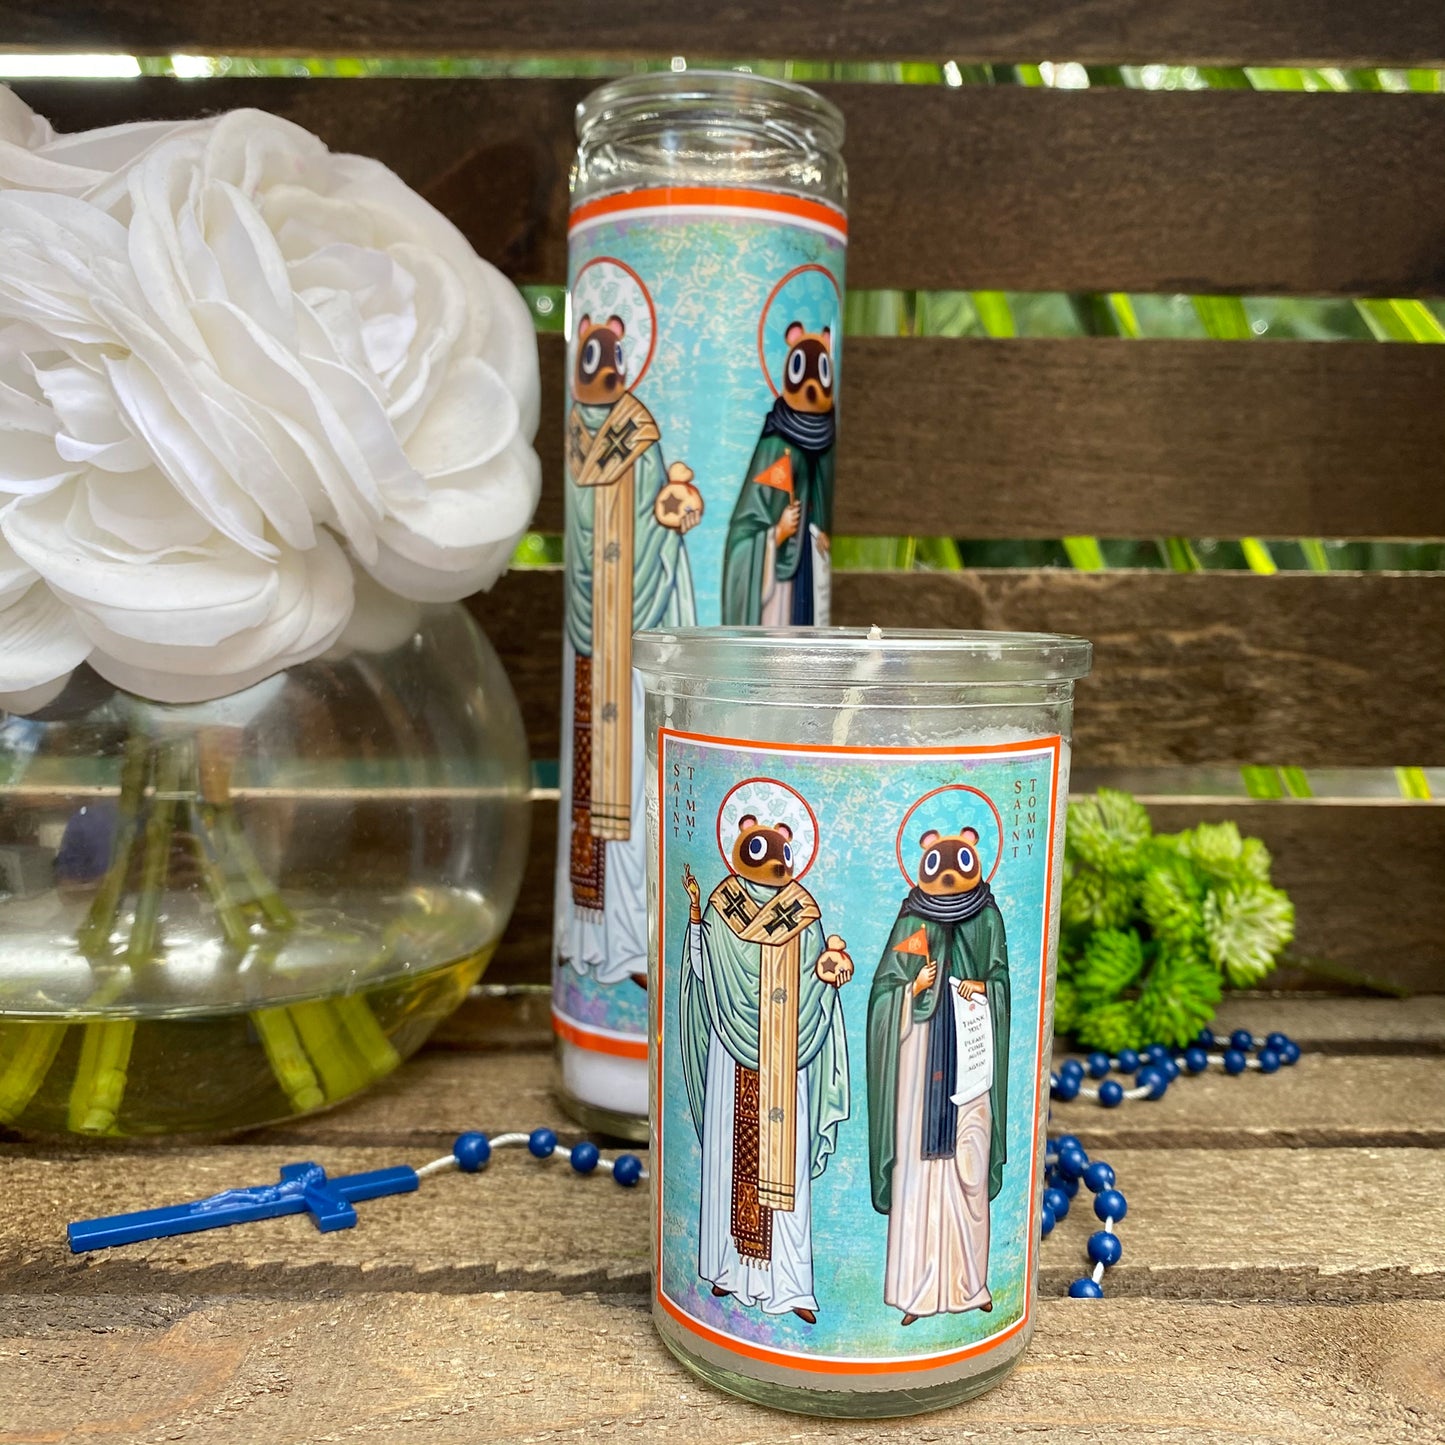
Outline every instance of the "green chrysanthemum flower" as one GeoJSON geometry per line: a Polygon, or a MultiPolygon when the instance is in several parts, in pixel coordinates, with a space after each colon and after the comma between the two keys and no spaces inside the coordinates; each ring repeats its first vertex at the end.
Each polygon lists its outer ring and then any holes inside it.
{"type": "Polygon", "coordinates": [[[1054,1005],[1054,1031],[1060,1034],[1070,1034],[1076,1029],[1079,1016],[1077,997],[1073,984],[1066,979],[1061,978],[1057,981],[1054,1005]]]}
{"type": "Polygon", "coordinates": [[[1087,867],[1071,864],[1066,867],[1066,874],[1061,896],[1061,924],[1065,930],[1087,930],[1124,927],[1128,923],[1134,908],[1134,888],[1128,880],[1110,877],[1087,867]]]}
{"type": "Polygon", "coordinates": [[[1294,907],[1287,894],[1264,883],[1251,881],[1212,892],[1203,903],[1203,930],[1209,957],[1235,987],[1245,987],[1257,983],[1273,968],[1275,955],[1292,939],[1294,930],[1294,907]]]}
{"type": "Polygon", "coordinates": [[[1082,1011],[1072,1031],[1082,1045],[1113,1054],[1124,1048],[1132,1047],[1140,1041],[1135,1002],[1126,1000],[1116,1000],[1082,1011]]]}
{"type": "Polygon", "coordinates": [[[1222,983],[1218,973],[1208,960],[1193,952],[1175,953],[1165,952],[1157,959],[1141,989],[1136,1007],[1136,1018],[1140,1034],[1139,1043],[1188,1044],[1211,1019],[1222,992],[1222,983]]]}
{"type": "Polygon", "coordinates": [[[1165,947],[1187,952],[1199,945],[1201,925],[1201,905],[1206,891],[1203,883],[1187,860],[1176,857],[1156,864],[1146,876],[1140,888],[1140,909],[1154,937],[1165,947]]]}
{"type": "Polygon", "coordinates": [[[1096,796],[1079,800],[1069,807],[1066,846],[1070,854],[1106,874],[1115,875],[1134,873],[1140,867],[1142,850],[1153,834],[1147,811],[1128,794],[1101,788],[1096,796]]]}
{"type": "Polygon", "coordinates": [[[1143,971],[1144,957],[1141,939],[1133,930],[1104,929],[1095,932],[1086,944],[1082,958],[1076,966],[1074,981],[1081,1006],[1086,1009],[1115,999],[1133,985],[1143,971]]]}

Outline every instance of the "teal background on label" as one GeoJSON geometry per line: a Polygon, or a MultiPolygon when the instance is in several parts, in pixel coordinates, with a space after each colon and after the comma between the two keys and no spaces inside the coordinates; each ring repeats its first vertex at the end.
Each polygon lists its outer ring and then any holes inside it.
{"type": "MultiPolygon", "coordinates": [[[[1028,1239],[1038,1231],[1030,1206],[1036,1126],[1033,1104],[1037,1068],[1050,828],[1054,814],[1052,744],[1020,744],[1017,754],[981,753],[940,756],[824,753],[786,754],[742,744],[726,747],[663,734],[661,807],[663,936],[662,1045],[658,1094],[662,1143],[658,1207],[662,1214],[659,1288],[686,1315],[743,1341],[785,1351],[841,1357],[905,1357],[947,1352],[984,1340],[1016,1322],[1024,1312],[1028,1239]],[[774,778],[801,792],[820,821],[817,859],[801,882],[819,904],[824,932],[842,934],[857,971],[840,991],[849,1057],[852,1110],[839,1129],[837,1150],[813,1184],[812,1217],[817,1322],[810,1327],[791,1314],[773,1316],[712,1295],[697,1271],[701,1150],[683,1079],[678,1022],[689,910],[682,879],[685,864],[700,882],[703,902],[727,873],[714,831],[719,808],[732,785],[756,775],[774,778]],[[1004,819],[1004,854],[991,885],[1007,931],[1011,1004],[1005,1167],[1002,1188],[991,1204],[988,1283],[994,1310],[923,1317],[905,1329],[883,1298],[887,1221],[871,1204],[867,1121],[866,1018],[870,984],[909,886],[899,870],[894,844],[905,812],[926,793],[953,782],[967,784],[989,794],[1004,819]],[[1029,810],[1035,815],[1032,857],[1023,820],[1029,810]],[[687,828],[689,785],[696,827],[687,828]]],[[[949,834],[976,827],[985,875],[998,854],[999,829],[983,800],[953,791],[925,803],[908,822],[902,857],[916,875],[919,836],[931,826],[949,834]]]]}
{"type": "MultiPolygon", "coordinates": [[[[721,569],[729,521],[774,396],[760,365],[757,330],[765,304],[778,283],[798,266],[821,265],[837,280],[837,288],[821,273],[809,270],[789,281],[768,310],[764,341],[774,383],[781,386],[788,323],[796,319],[812,332],[831,326],[836,396],[843,397],[841,295],[846,247],[832,236],[774,217],[683,214],[610,219],[574,234],[569,247],[569,292],[581,270],[596,258],[616,258],[637,273],[652,298],[657,317],[655,355],[634,392],[658,422],[663,463],[686,462],[704,499],[704,517],[685,537],[699,625],[720,622],[721,569]]],[[[644,1036],[647,1025],[646,993],[628,980],[609,985],[561,964],[554,969],[554,1007],[567,1018],[613,1031],[644,1036]]],[[[567,846],[570,804],[562,799],[562,848],[567,846]]],[[[629,378],[642,366],[643,356],[629,347],[629,378]]],[[[575,354],[569,345],[567,409],[575,354]]],[[[571,747],[571,724],[564,719],[563,748],[571,747]]],[[[606,320],[606,305],[593,307],[593,322],[606,320]]],[[[578,315],[571,314],[568,322],[575,333],[578,315]]]]}

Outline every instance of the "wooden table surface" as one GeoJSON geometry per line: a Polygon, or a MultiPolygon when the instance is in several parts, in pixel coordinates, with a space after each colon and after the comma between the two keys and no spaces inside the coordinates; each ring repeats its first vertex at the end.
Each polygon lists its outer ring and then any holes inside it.
{"type": "Polygon", "coordinates": [[[1062,1298],[1083,1267],[1087,1225],[1071,1216],[1042,1247],[1040,1322],[1027,1358],[999,1389],[967,1405],[902,1424],[829,1422],[771,1413],[713,1392],[677,1367],[654,1336],[647,1309],[647,1185],[631,1192],[505,1151],[480,1175],[429,1178],[418,1194],[363,1204],[358,1228],[324,1236],[298,1216],[73,1258],[64,1243],[68,1219],[167,1203],[274,1177],[279,1164],[310,1157],[336,1172],[431,1159],[465,1128],[568,1127],[552,1096],[544,996],[473,999],[417,1059],[364,1099],[320,1117],[215,1146],[88,1149],[0,1144],[0,1442],[391,1442],[874,1440],[1012,1440],[1054,1430],[1070,1441],[1390,1442],[1445,1440],[1445,997],[1395,1001],[1253,997],[1230,1001],[1220,1022],[1291,1033],[1307,1051],[1296,1067],[1273,1077],[1210,1075],[1178,1084],[1163,1100],[1106,1111],[1082,1101],[1055,1108],[1055,1121],[1112,1162],[1130,1202],[1123,1263],[1110,1273],[1103,1302],[1062,1298]]]}

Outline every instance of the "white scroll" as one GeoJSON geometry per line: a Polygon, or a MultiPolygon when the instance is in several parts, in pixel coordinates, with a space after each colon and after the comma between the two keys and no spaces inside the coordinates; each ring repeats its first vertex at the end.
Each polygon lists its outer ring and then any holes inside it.
{"type": "Polygon", "coordinates": [[[955,1090],[951,1097],[954,1104],[959,1106],[972,1102],[990,1089],[993,1081],[993,1033],[991,1013],[985,996],[965,998],[959,986],[961,981],[952,979],[950,989],[955,1015],[957,1050],[955,1090]]]}

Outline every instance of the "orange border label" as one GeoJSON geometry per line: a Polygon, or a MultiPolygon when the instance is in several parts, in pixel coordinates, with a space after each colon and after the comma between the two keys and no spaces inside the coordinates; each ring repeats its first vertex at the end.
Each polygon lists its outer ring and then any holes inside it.
{"type": "Polygon", "coordinates": [[[846,214],[837,208],[819,201],[790,194],[743,188],[683,186],[679,187],[654,187],[600,197],[577,206],[569,215],[569,236],[603,220],[636,212],[655,211],[701,211],[732,214],[755,214],[834,233],[840,241],[846,242],[848,230],[846,214]]]}
{"type": "MultiPolygon", "coordinates": [[[[1041,1160],[1042,1061],[1047,1043],[1044,1028],[1057,830],[1055,826],[1062,744],[1058,735],[1007,743],[945,748],[880,748],[766,742],[659,728],[657,755],[658,805],[665,794],[665,751],[668,738],[761,752],[788,754],[861,755],[881,758],[963,757],[1010,753],[1031,749],[1050,757],[1050,808],[1038,985],[1038,1024],[1034,1070],[1028,1220],[1038,1221],[1041,1160]]],[[[689,1315],[663,1292],[661,1276],[664,1169],[664,1119],[652,1118],[654,1252],[653,1284],[655,1301],[682,1326],[700,1338],[743,1357],[804,1372],[840,1376],[871,1376],[918,1372],[944,1368],[995,1349],[1025,1329],[1033,1315],[1034,1293],[1027,1285],[1034,1277],[1038,1232],[1031,1224],[1024,1259],[1025,1294],[1021,1317],[988,1338],[951,1351],[912,1357],[841,1357],[799,1353],[768,1348],[722,1332],[689,1315]]],[[[657,957],[652,986],[663,992],[667,965],[666,910],[659,904],[657,915],[657,957]]],[[[657,844],[658,877],[665,876],[665,832],[659,825],[657,844]]],[[[655,1038],[651,1067],[655,1072],[661,1065],[661,1035],[655,1038]]],[[[657,1079],[653,1078],[653,1098],[660,1097],[657,1079]]],[[[664,1010],[658,1007],[653,1016],[660,1018],[664,1010]]]]}

